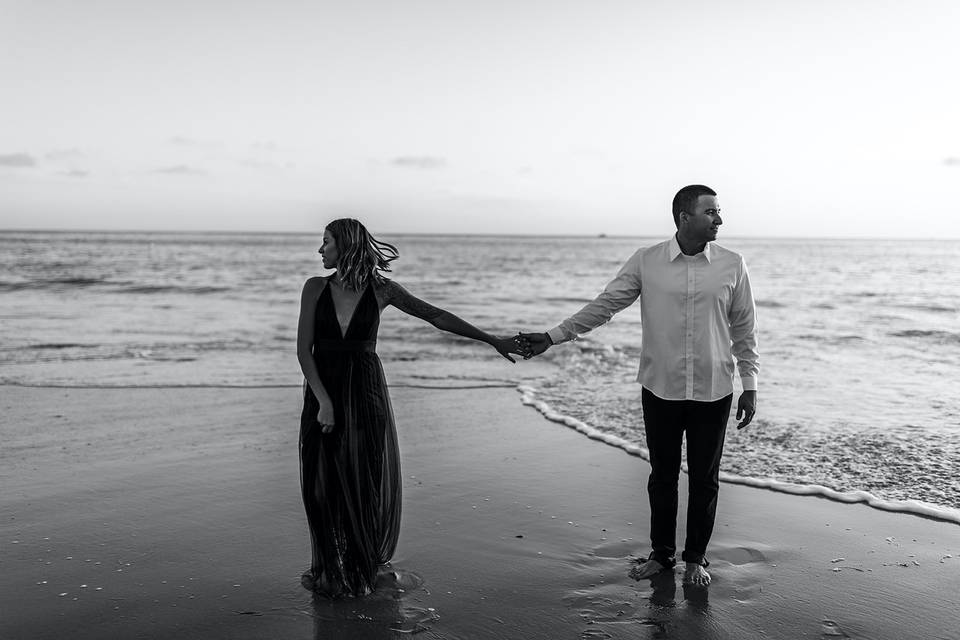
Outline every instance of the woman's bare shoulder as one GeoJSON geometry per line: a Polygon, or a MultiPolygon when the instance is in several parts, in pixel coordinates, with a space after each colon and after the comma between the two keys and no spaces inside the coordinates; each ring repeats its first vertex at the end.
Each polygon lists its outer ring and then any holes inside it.
{"type": "Polygon", "coordinates": [[[302,291],[304,296],[316,296],[320,294],[327,285],[329,281],[329,278],[324,276],[314,276],[307,279],[304,284],[302,291]]]}
{"type": "Polygon", "coordinates": [[[381,276],[375,282],[375,289],[379,292],[394,294],[401,292],[406,292],[406,289],[397,282],[389,278],[381,276]]]}

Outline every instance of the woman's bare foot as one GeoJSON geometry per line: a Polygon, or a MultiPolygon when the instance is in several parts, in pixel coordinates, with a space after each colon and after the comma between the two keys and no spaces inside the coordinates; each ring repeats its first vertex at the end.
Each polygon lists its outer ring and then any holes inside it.
{"type": "Polygon", "coordinates": [[[325,572],[320,572],[318,575],[314,570],[309,570],[301,575],[301,585],[308,591],[331,598],[338,598],[342,596],[344,591],[342,586],[337,584],[329,578],[325,572]]]}
{"type": "Polygon", "coordinates": [[[684,574],[683,581],[686,584],[691,584],[697,586],[708,586],[711,582],[711,577],[704,567],[697,563],[687,562],[684,574]]]}
{"type": "Polygon", "coordinates": [[[301,585],[306,589],[313,592],[316,588],[317,579],[313,571],[308,571],[302,574],[301,579],[301,585]]]}
{"type": "Polygon", "coordinates": [[[668,568],[652,558],[638,560],[638,566],[633,568],[630,573],[631,577],[637,580],[653,577],[668,568]]]}

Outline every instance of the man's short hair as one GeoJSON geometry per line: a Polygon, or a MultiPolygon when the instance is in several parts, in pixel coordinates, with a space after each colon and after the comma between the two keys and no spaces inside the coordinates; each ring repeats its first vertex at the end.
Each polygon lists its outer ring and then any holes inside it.
{"type": "Polygon", "coordinates": [[[699,196],[704,195],[716,196],[718,194],[712,189],[704,185],[689,185],[680,189],[676,194],[673,200],[672,207],[672,212],[675,223],[679,228],[679,217],[682,210],[691,214],[699,196]]]}

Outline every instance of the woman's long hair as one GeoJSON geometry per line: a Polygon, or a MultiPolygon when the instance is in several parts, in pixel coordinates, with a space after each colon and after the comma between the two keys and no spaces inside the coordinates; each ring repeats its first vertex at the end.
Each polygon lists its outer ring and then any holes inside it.
{"type": "Polygon", "coordinates": [[[377,284],[383,280],[382,272],[391,272],[389,263],[398,258],[399,253],[396,247],[390,244],[376,240],[357,219],[341,218],[330,222],[325,229],[333,236],[339,256],[337,267],[343,286],[361,292],[371,280],[377,284]]]}

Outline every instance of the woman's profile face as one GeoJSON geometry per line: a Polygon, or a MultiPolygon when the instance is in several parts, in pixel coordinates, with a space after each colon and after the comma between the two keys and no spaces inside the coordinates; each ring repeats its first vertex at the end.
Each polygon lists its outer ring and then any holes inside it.
{"type": "Polygon", "coordinates": [[[322,244],[319,250],[324,268],[331,269],[336,268],[339,257],[339,253],[333,235],[326,229],[323,234],[322,244]]]}

